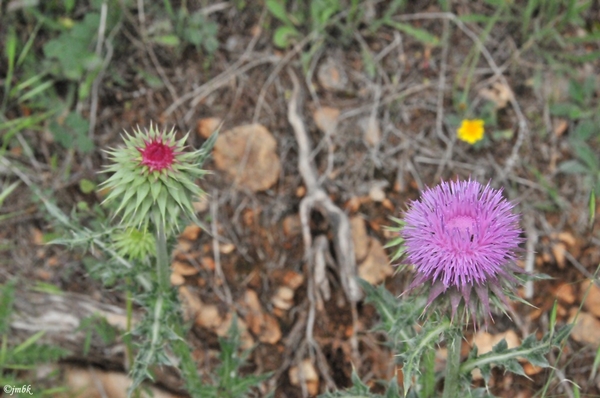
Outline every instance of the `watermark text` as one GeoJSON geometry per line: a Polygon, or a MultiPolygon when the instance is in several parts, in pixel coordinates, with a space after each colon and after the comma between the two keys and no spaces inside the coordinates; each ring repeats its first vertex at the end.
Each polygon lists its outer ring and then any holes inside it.
{"type": "Polygon", "coordinates": [[[5,385],[3,388],[4,393],[11,396],[15,394],[26,394],[33,395],[33,393],[31,390],[31,385],[14,386],[12,385],[5,385]]]}

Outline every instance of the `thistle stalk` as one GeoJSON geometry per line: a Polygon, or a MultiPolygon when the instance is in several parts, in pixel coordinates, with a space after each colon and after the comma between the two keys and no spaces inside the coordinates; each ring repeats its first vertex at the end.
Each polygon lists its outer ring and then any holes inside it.
{"type": "Polygon", "coordinates": [[[452,328],[446,332],[447,350],[446,373],[442,398],[455,398],[459,396],[460,377],[461,355],[462,336],[459,330],[452,328]]]}
{"type": "Polygon", "coordinates": [[[164,225],[160,223],[157,223],[156,228],[156,268],[159,291],[160,294],[164,294],[167,292],[169,285],[169,257],[167,249],[167,243],[164,225]]]}

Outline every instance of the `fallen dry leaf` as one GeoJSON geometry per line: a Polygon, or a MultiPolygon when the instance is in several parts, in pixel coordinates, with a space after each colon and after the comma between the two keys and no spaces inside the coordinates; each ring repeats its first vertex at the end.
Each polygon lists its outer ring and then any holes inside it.
{"type": "Polygon", "coordinates": [[[40,279],[46,281],[48,281],[54,277],[54,274],[49,272],[49,271],[42,269],[37,269],[35,272],[36,276],[40,279]]]}
{"type": "Polygon", "coordinates": [[[387,198],[382,201],[382,206],[391,212],[394,212],[396,209],[392,201],[387,198]]]}
{"type": "Polygon", "coordinates": [[[600,318],[600,288],[595,284],[588,280],[586,280],[581,283],[580,288],[580,299],[583,303],[584,308],[595,316],[600,318]],[[589,288],[589,292],[586,298],[585,295],[589,288]],[[585,301],[583,301],[584,297],[585,297],[585,301]]]}
{"type": "Polygon", "coordinates": [[[259,341],[268,344],[275,344],[281,340],[282,336],[281,329],[279,323],[273,316],[269,314],[263,313],[263,321],[261,330],[258,336],[259,341]]]}
{"type": "Polygon", "coordinates": [[[340,109],[329,107],[321,107],[314,111],[313,116],[314,121],[317,126],[323,133],[328,134],[332,134],[336,130],[340,113],[340,109]]]}
{"type": "Polygon", "coordinates": [[[218,129],[222,122],[221,118],[213,117],[208,118],[204,118],[197,121],[197,131],[200,136],[206,139],[208,138],[218,129]]]}
{"type": "Polygon", "coordinates": [[[359,276],[374,285],[380,283],[387,277],[393,274],[393,269],[390,264],[389,260],[381,243],[377,239],[370,237],[370,247],[369,252],[366,258],[359,266],[358,272],[359,276]]]}
{"type": "Polygon", "coordinates": [[[195,212],[197,213],[201,213],[207,210],[208,210],[209,205],[209,201],[208,196],[204,195],[197,199],[199,200],[193,202],[192,204],[195,212]]]}
{"type": "Polygon", "coordinates": [[[33,245],[37,245],[40,246],[45,244],[44,241],[43,233],[40,229],[36,228],[33,228],[31,232],[33,245]]]}
{"type": "Polygon", "coordinates": [[[567,120],[565,119],[559,118],[554,121],[553,133],[558,137],[562,136],[567,129],[569,124],[567,120]]]}
{"type": "Polygon", "coordinates": [[[284,274],[282,278],[282,283],[286,286],[294,290],[295,290],[299,287],[304,283],[304,276],[301,274],[297,272],[290,270],[285,270],[284,274]]]}
{"type": "Polygon", "coordinates": [[[318,393],[319,387],[319,379],[318,374],[315,368],[310,359],[305,359],[298,365],[291,367],[288,373],[291,384],[295,386],[300,386],[303,379],[305,381],[310,395],[314,396],[318,393]]]}
{"type": "Polygon", "coordinates": [[[208,329],[215,330],[223,325],[223,320],[216,305],[212,304],[202,304],[198,312],[195,320],[195,324],[208,329]]]}
{"type": "MultiPolygon", "coordinates": [[[[492,351],[493,347],[502,340],[505,339],[509,349],[517,347],[520,345],[520,339],[513,330],[508,330],[508,331],[494,335],[486,332],[479,332],[474,335],[471,344],[477,346],[479,356],[492,351]]],[[[472,372],[472,376],[474,380],[481,380],[482,376],[479,369],[474,369],[472,372]]]]}
{"type": "Polygon", "coordinates": [[[576,320],[575,317],[577,310],[573,308],[573,312],[568,322],[571,323],[575,321],[575,323],[570,336],[573,340],[583,344],[588,344],[592,346],[595,351],[600,345],[600,320],[599,320],[591,314],[584,312],[580,312],[576,320]]]}
{"type": "MultiPolygon", "coordinates": [[[[69,367],[64,370],[64,380],[66,385],[71,393],[68,396],[76,398],[101,398],[105,397],[118,398],[126,398],[128,389],[131,384],[131,379],[123,373],[111,371],[104,371],[96,368],[91,371],[88,369],[69,367]]],[[[141,393],[141,397],[146,398],[150,397],[159,398],[182,398],[182,395],[178,395],[164,391],[153,386],[149,386],[150,394],[148,394],[144,388],[141,393]]]]}
{"type": "Polygon", "coordinates": [[[231,253],[235,249],[235,245],[232,243],[222,243],[220,244],[219,245],[219,252],[223,254],[227,254],[231,253]]]}
{"type": "Polygon", "coordinates": [[[262,307],[260,303],[260,301],[257,294],[254,290],[250,289],[247,289],[244,296],[244,302],[249,309],[256,312],[262,312],[262,307]]]}
{"type": "Polygon", "coordinates": [[[373,202],[377,202],[379,203],[383,202],[386,198],[385,192],[384,191],[382,187],[378,185],[373,185],[369,191],[369,197],[373,202]]]}
{"type": "Polygon", "coordinates": [[[572,304],[575,302],[576,298],[575,292],[572,284],[562,283],[555,287],[553,291],[558,300],[568,304],[572,304]]]}
{"type": "Polygon", "coordinates": [[[269,344],[275,344],[281,340],[282,334],[279,324],[275,318],[268,314],[264,313],[257,294],[253,289],[247,289],[244,298],[244,303],[249,309],[245,318],[247,325],[254,334],[261,342],[269,344]]]}
{"type": "Polygon", "coordinates": [[[567,251],[566,244],[562,242],[557,242],[552,245],[551,250],[557,265],[560,269],[564,269],[566,264],[565,263],[565,252],[567,251]]]}
{"type": "Polygon", "coordinates": [[[185,286],[181,286],[178,291],[182,305],[183,309],[184,318],[187,320],[192,319],[196,319],[197,315],[203,306],[203,304],[199,297],[191,292],[189,288],[185,286]]]}
{"type": "Polygon", "coordinates": [[[170,276],[170,282],[172,286],[180,286],[184,284],[185,283],[185,279],[181,274],[173,273],[170,276]]]}
{"type": "Polygon", "coordinates": [[[317,78],[322,87],[327,90],[336,91],[344,90],[348,81],[348,78],[341,64],[333,58],[329,57],[319,66],[317,73],[317,78]]]}
{"type": "Polygon", "coordinates": [[[381,132],[378,120],[374,117],[364,117],[358,121],[358,125],[359,125],[363,133],[363,137],[369,146],[376,146],[381,140],[381,132]]]}
{"type": "Polygon", "coordinates": [[[496,82],[489,88],[483,88],[479,91],[479,95],[486,99],[491,101],[495,103],[495,109],[501,109],[505,107],[512,97],[512,92],[510,88],[500,82],[496,82]]]}
{"type": "Polygon", "coordinates": [[[215,267],[215,263],[213,258],[208,256],[205,256],[200,259],[200,262],[204,269],[208,270],[209,271],[214,271],[215,267]]]}
{"type": "Polygon", "coordinates": [[[503,339],[505,339],[507,343],[509,349],[514,348],[520,345],[520,340],[516,333],[512,329],[505,332],[493,335],[487,332],[479,332],[474,335],[471,344],[478,347],[478,355],[482,355],[486,353],[491,352],[493,347],[497,344],[503,339]]]}
{"type": "Polygon", "coordinates": [[[180,235],[180,237],[186,239],[190,241],[195,241],[198,237],[201,231],[201,229],[198,225],[194,224],[187,225],[180,235]]]}
{"type": "Polygon", "coordinates": [[[302,231],[302,225],[299,217],[296,213],[292,215],[289,215],[284,218],[283,223],[283,232],[285,236],[290,237],[299,235],[302,231]]]}
{"type": "MultiPolygon", "coordinates": [[[[241,348],[245,350],[252,348],[254,345],[254,340],[250,334],[249,334],[247,325],[243,319],[236,317],[237,326],[240,334],[241,348]]],[[[224,319],[220,325],[213,330],[218,336],[222,337],[226,336],[233,322],[233,313],[229,311],[226,315],[224,319]]]]}
{"type": "Polygon", "coordinates": [[[558,240],[565,243],[568,247],[572,247],[576,245],[577,241],[577,240],[573,234],[569,232],[565,231],[559,233],[550,235],[552,236],[549,237],[554,240],[558,240]]]}
{"type": "Polygon", "coordinates": [[[184,276],[190,276],[199,273],[199,270],[198,270],[193,266],[183,262],[177,260],[173,261],[173,262],[171,266],[173,273],[178,274],[184,276]]]}
{"type": "Polygon", "coordinates": [[[216,167],[220,170],[224,171],[238,184],[253,191],[264,191],[273,186],[278,180],[281,168],[280,158],[276,152],[277,143],[270,132],[263,126],[259,124],[251,124],[239,126],[220,134],[215,143],[213,154],[216,167]]]}
{"type": "Polygon", "coordinates": [[[293,306],[294,302],[294,290],[287,286],[280,286],[275,293],[271,299],[271,303],[276,307],[283,310],[289,310],[293,306]]]}
{"type": "Polygon", "coordinates": [[[351,233],[354,249],[356,261],[358,263],[362,262],[366,257],[369,251],[370,238],[367,234],[366,226],[365,221],[361,216],[355,216],[350,219],[350,223],[351,233]]]}
{"type": "Polygon", "coordinates": [[[348,212],[353,213],[357,212],[362,204],[363,200],[359,197],[353,196],[345,203],[344,208],[348,210],[348,212]]]}
{"type": "Polygon", "coordinates": [[[185,239],[183,239],[179,238],[176,246],[174,249],[173,253],[174,257],[182,259],[185,259],[187,254],[191,251],[192,247],[192,243],[185,239]]]}
{"type": "Polygon", "coordinates": [[[523,368],[526,375],[531,376],[535,375],[543,371],[545,369],[544,368],[537,366],[531,364],[531,363],[528,362],[523,364],[523,368]]]}

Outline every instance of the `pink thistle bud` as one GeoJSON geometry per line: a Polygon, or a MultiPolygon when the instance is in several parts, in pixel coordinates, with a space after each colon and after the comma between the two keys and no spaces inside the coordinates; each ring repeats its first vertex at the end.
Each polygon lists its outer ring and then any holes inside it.
{"type": "Polygon", "coordinates": [[[170,146],[162,142],[162,138],[145,141],[145,146],[136,149],[140,152],[142,159],[141,164],[147,166],[150,172],[157,171],[161,171],[164,169],[172,169],[176,154],[174,146],[170,146]]]}
{"type": "Polygon", "coordinates": [[[205,194],[195,181],[208,173],[200,167],[213,146],[216,135],[212,136],[199,150],[186,151],[185,142],[188,136],[175,140],[175,131],[162,131],[151,125],[149,130],[135,129],[132,134],[125,134],[123,147],[106,151],[112,162],[104,171],[114,173],[102,185],[111,190],[103,203],[116,201],[120,204],[114,214],[120,214],[122,225],[137,228],[150,221],[163,226],[165,230],[173,230],[178,227],[180,212],[195,221],[195,212],[192,205],[193,201],[205,194]]]}

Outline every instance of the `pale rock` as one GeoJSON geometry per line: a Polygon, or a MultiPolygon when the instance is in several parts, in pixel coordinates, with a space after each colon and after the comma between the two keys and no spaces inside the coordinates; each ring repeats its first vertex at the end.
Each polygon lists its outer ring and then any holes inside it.
{"type": "Polygon", "coordinates": [[[252,191],[263,191],[272,187],[278,180],[281,168],[280,160],[276,150],[277,142],[269,131],[263,126],[259,124],[251,124],[239,126],[220,134],[215,143],[213,154],[216,167],[225,172],[233,179],[235,183],[252,191]]]}

